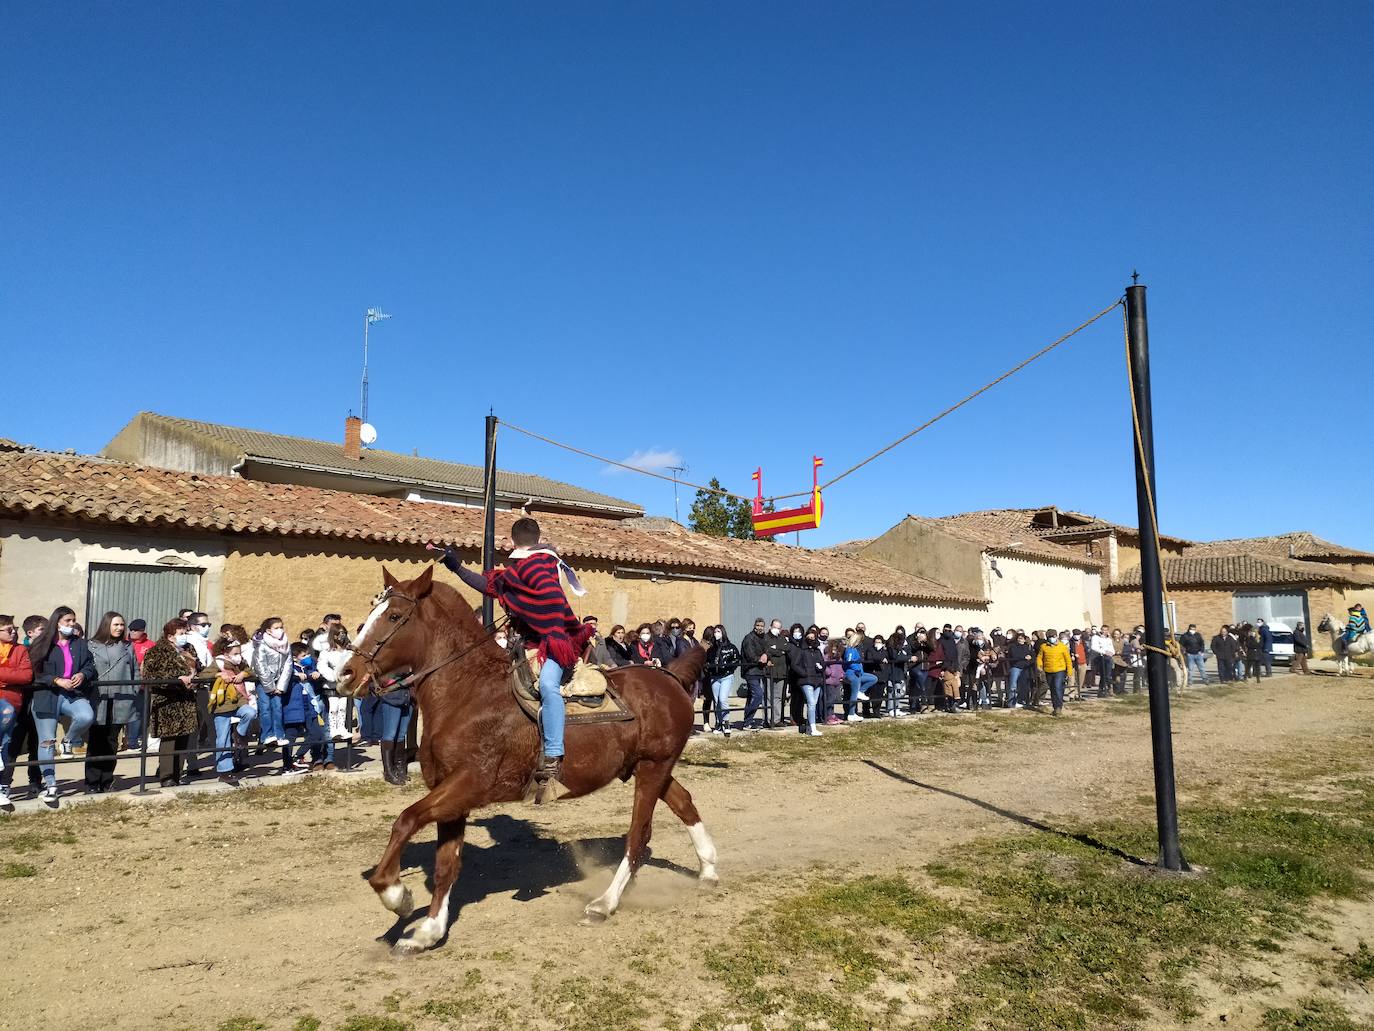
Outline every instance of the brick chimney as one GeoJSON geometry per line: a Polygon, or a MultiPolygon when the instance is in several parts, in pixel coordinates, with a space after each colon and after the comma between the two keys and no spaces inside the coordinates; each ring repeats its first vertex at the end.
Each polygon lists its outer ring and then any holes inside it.
{"type": "Polygon", "coordinates": [[[345,428],[343,449],[345,458],[357,461],[361,460],[361,434],[362,420],[355,416],[349,415],[345,421],[345,428]]]}

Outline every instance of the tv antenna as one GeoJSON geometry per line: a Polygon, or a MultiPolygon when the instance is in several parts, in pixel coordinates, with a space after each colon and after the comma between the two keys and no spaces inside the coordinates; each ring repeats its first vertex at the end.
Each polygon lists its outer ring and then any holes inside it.
{"type": "Polygon", "coordinates": [[[686,463],[680,465],[664,467],[673,473],[675,513],[675,521],[681,523],[680,514],[680,505],[678,480],[681,475],[688,471],[689,468],[686,463]]]}
{"type": "Polygon", "coordinates": [[[369,391],[368,372],[369,342],[369,329],[373,323],[389,319],[393,317],[383,312],[378,308],[370,307],[365,311],[364,344],[364,358],[361,385],[361,419],[365,425],[368,421],[368,395],[369,391]]]}

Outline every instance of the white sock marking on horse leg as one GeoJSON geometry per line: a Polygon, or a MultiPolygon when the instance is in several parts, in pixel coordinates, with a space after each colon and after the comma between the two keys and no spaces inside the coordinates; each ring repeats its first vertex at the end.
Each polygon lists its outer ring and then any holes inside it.
{"type": "Polygon", "coordinates": [[[452,888],[444,894],[437,916],[425,918],[408,937],[412,941],[424,948],[430,948],[441,939],[447,927],[449,903],[452,888]]]}
{"type": "Polygon", "coordinates": [[[717,852],[713,841],[701,822],[694,823],[687,828],[701,864],[700,880],[713,882],[719,880],[715,866],[717,859],[717,852]]]}
{"type": "Polygon", "coordinates": [[[385,908],[394,913],[401,915],[408,915],[412,904],[410,893],[407,888],[399,883],[385,887],[379,894],[381,901],[385,908]]]}
{"type": "Polygon", "coordinates": [[[607,917],[615,913],[620,903],[621,897],[631,878],[631,870],[628,856],[625,856],[618,867],[610,885],[604,894],[589,904],[584,911],[588,916],[595,915],[607,917]]]}

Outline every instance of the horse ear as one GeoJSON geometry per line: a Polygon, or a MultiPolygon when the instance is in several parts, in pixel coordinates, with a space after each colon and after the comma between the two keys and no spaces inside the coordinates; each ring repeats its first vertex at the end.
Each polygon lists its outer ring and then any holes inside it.
{"type": "Polygon", "coordinates": [[[420,575],[412,583],[412,587],[416,593],[416,597],[423,597],[429,594],[433,585],[433,581],[434,565],[428,565],[420,575]]]}
{"type": "Polygon", "coordinates": [[[386,567],[382,567],[384,587],[388,589],[393,589],[397,586],[399,582],[390,572],[386,567]]]}

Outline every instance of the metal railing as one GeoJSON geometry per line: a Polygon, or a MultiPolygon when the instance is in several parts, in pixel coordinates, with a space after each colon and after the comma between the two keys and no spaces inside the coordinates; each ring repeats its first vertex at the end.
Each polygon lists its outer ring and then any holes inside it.
{"type": "MultiPolygon", "coordinates": [[[[219,756],[225,753],[233,754],[241,748],[263,748],[260,744],[220,746],[214,744],[191,748],[149,751],[148,746],[152,688],[176,686],[195,691],[178,678],[160,679],[135,678],[131,680],[115,680],[93,681],[87,686],[93,690],[102,687],[133,687],[139,692],[141,708],[141,740],[136,753],[139,761],[138,786],[130,794],[141,796],[160,794],[160,789],[148,787],[148,757],[208,757],[212,763],[217,763],[219,756]]],[[[17,718],[9,746],[11,756],[5,758],[5,765],[14,769],[103,761],[118,762],[129,757],[130,749],[94,756],[89,755],[89,739],[86,744],[88,754],[80,756],[66,756],[55,754],[49,759],[32,758],[18,762],[18,755],[29,728],[20,726],[17,718]]],[[[324,748],[331,743],[343,748],[346,760],[338,768],[340,772],[357,772],[356,748],[351,736],[343,742],[333,742],[328,736],[323,740],[312,740],[308,737],[283,743],[281,747],[288,751],[299,746],[305,748],[324,748]]],[[[203,710],[197,698],[194,703],[197,707],[197,740],[205,728],[201,715],[209,715],[211,732],[215,715],[203,710]]],[[[41,743],[35,726],[33,757],[41,743]]],[[[95,706],[100,703],[83,690],[82,695],[95,706]]],[[[57,743],[54,739],[52,748],[56,754],[57,743]]]]}

